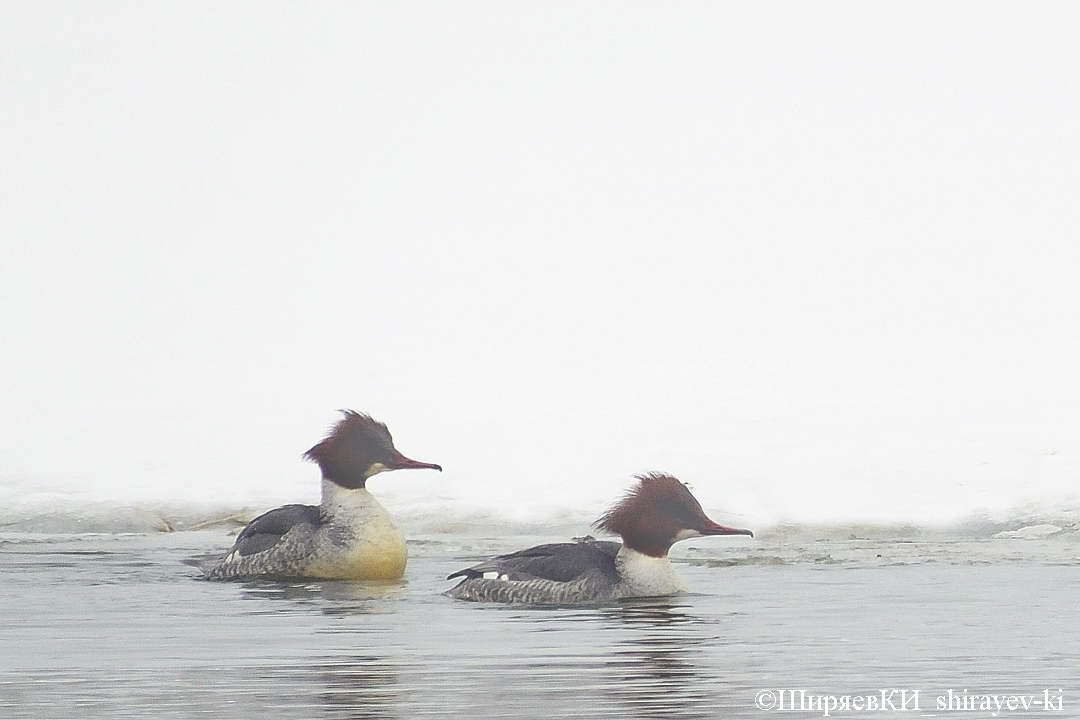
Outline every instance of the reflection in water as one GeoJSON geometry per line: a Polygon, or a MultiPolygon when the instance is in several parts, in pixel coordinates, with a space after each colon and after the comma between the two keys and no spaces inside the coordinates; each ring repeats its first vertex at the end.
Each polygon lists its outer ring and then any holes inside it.
{"type": "Polygon", "coordinates": [[[448,710],[473,717],[615,718],[716,718],[718,689],[725,689],[702,655],[713,640],[701,631],[717,626],[675,601],[626,604],[588,609],[568,609],[552,612],[499,612],[497,607],[477,608],[450,603],[431,603],[423,612],[430,622],[403,621],[397,633],[387,633],[383,623],[373,624],[371,614],[349,613],[358,601],[340,603],[334,625],[315,630],[325,651],[309,663],[260,666],[256,686],[278,688],[283,703],[279,717],[302,712],[335,720],[367,718],[408,718],[424,715],[445,715],[448,710]],[[464,634],[452,633],[453,624],[461,624],[464,634]]]}
{"type": "Polygon", "coordinates": [[[288,706],[292,710],[310,710],[310,717],[320,716],[333,720],[365,720],[397,718],[400,698],[401,672],[387,659],[374,656],[333,656],[300,665],[278,666],[263,668],[258,679],[274,684],[295,687],[296,691],[292,696],[297,704],[288,706]]]}
{"type": "Polygon", "coordinates": [[[702,652],[700,646],[705,640],[697,632],[706,621],[685,611],[685,606],[669,599],[656,602],[625,604],[614,609],[607,615],[626,629],[628,625],[633,634],[618,641],[606,663],[607,673],[605,693],[618,701],[624,713],[632,717],[653,718],[657,717],[690,718],[715,717],[715,706],[708,701],[716,678],[706,674],[700,662],[702,652]]]}
{"type": "Polygon", "coordinates": [[[637,600],[594,607],[533,608],[464,605],[435,596],[421,600],[410,596],[404,583],[292,582],[255,581],[244,584],[241,600],[255,600],[245,615],[273,614],[325,619],[284,641],[318,649],[308,663],[257,664],[253,687],[276,690],[278,717],[310,716],[339,720],[366,718],[406,718],[452,711],[477,717],[607,718],[715,718],[731,693],[720,669],[711,666],[710,655],[718,641],[719,616],[694,613],[696,605],[691,598],[637,600]],[[376,618],[397,615],[391,623],[376,618]]]}
{"type": "Polygon", "coordinates": [[[658,598],[652,599],[625,601],[608,609],[607,616],[625,625],[643,625],[655,627],[660,627],[690,623],[704,623],[703,619],[684,611],[691,606],[685,602],[680,602],[678,598],[658,598]]]}
{"type": "MultiPolygon", "coordinates": [[[[446,628],[432,617],[432,625],[404,622],[400,636],[374,631],[368,619],[381,600],[362,600],[372,593],[353,589],[353,598],[323,606],[322,615],[337,615],[341,622],[317,632],[330,647],[367,648],[370,654],[324,655],[312,664],[263,670],[266,675],[297,688],[298,694],[320,704],[319,714],[332,719],[409,717],[446,711],[448,707],[475,717],[555,717],[715,718],[718,692],[723,684],[703,657],[716,638],[704,630],[716,628],[716,621],[689,612],[690,606],[676,600],[635,602],[587,609],[565,609],[552,612],[501,612],[497,606],[474,614],[475,607],[437,603],[428,607],[432,613],[447,612],[442,621],[462,621],[472,632],[438,643],[446,628]]],[[[298,588],[278,588],[282,596],[294,597],[298,588]]],[[[304,592],[315,593],[328,589],[308,586],[304,592]]]]}
{"type": "Polygon", "coordinates": [[[405,597],[405,583],[401,581],[323,581],[293,582],[258,580],[243,583],[244,596],[256,599],[283,600],[303,604],[318,604],[324,614],[360,614],[392,611],[392,605],[405,597]]]}

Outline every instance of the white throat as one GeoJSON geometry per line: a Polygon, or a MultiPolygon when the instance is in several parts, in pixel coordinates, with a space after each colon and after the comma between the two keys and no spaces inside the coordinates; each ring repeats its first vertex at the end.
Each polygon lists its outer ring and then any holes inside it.
{"type": "Polygon", "coordinates": [[[331,517],[346,515],[369,514],[374,508],[383,509],[374,497],[364,488],[351,489],[345,488],[323,477],[322,482],[322,500],[321,505],[325,513],[331,517]]]}
{"type": "Polygon", "coordinates": [[[656,558],[634,550],[624,545],[619,551],[616,557],[616,566],[621,576],[620,585],[635,596],[642,597],[669,595],[686,591],[687,587],[667,557],[656,558]]]}

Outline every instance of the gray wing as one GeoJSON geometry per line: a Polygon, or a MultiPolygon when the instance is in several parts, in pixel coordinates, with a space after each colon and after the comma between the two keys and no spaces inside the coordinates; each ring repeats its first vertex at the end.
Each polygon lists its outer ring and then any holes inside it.
{"type": "Polygon", "coordinates": [[[257,517],[240,532],[231,551],[243,557],[263,552],[275,546],[290,529],[299,524],[308,524],[316,528],[321,524],[320,514],[317,506],[291,504],[267,512],[257,517]]]}
{"type": "Polygon", "coordinates": [[[482,578],[488,573],[495,573],[500,580],[522,581],[539,579],[557,582],[572,582],[590,571],[617,581],[618,577],[615,562],[615,556],[622,545],[618,542],[606,541],[595,541],[590,537],[576,542],[547,544],[500,556],[449,575],[447,579],[459,577],[470,579],[482,578]]]}

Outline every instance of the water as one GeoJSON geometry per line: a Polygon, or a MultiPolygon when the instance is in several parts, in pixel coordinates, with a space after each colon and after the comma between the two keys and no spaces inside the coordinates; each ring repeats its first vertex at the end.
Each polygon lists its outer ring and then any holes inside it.
{"type": "Polygon", "coordinates": [[[991,717],[991,711],[937,711],[936,697],[1006,694],[1059,697],[1063,709],[1005,712],[1008,717],[1080,717],[1080,609],[1080,534],[1073,528],[1016,533],[971,527],[938,532],[892,529],[778,529],[754,540],[700,540],[678,546],[678,566],[694,592],[685,596],[590,607],[536,608],[468,604],[443,597],[445,575],[481,557],[553,538],[498,532],[433,533],[410,540],[411,560],[403,583],[214,583],[200,580],[180,559],[229,544],[223,529],[166,533],[49,534],[8,532],[0,536],[0,602],[6,617],[0,629],[0,716],[7,718],[389,718],[442,717],[708,718],[821,717],[821,710],[767,711],[754,705],[759,693],[803,690],[810,694],[879,697],[883,688],[909,692],[902,716],[991,717]]]}

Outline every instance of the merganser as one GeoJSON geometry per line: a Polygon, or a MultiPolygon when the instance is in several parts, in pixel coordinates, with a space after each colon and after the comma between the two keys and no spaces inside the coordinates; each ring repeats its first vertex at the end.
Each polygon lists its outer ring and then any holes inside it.
{"type": "Polygon", "coordinates": [[[593,525],[598,529],[620,535],[623,542],[598,541],[589,536],[570,543],[547,544],[501,556],[449,575],[447,579],[464,577],[460,583],[444,594],[461,600],[540,604],[563,604],[670,595],[687,589],[668,558],[669,549],[675,542],[693,537],[712,535],[754,535],[750,530],[725,527],[710,520],[685,484],[669,474],[651,473],[635,476],[638,483],[593,525]]]}
{"type": "Polygon", "coordinates": [[[269,511],[250,522],[239,534],[231,550],[224,557],[191,559],[188,563],[201,568],[208,579],[248,579],[258,577],[290,579],[397,579],[403,575],[407,559],[406,539],[391,516],[365,488],[367,480],[381,471],[414,468],[442,470],[439,465],[411,460],[396,450],[386,425],[365,414],[342,409],[343,416],[324,439],[305,453],[303,458],[316,462],[322,471],[322,500],[319,506],[292,504],[269,511]]]}

